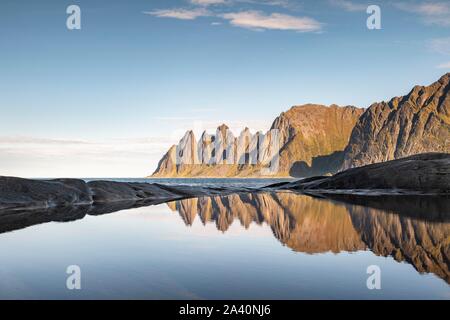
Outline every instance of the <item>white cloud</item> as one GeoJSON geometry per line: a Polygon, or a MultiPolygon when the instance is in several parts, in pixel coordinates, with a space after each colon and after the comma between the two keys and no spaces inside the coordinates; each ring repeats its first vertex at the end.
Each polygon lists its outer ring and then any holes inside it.
{"type": "Polygon", "coordinates": [[[203,8],[191,9],[176,8],[174,9],[160,9],[148,12],[144,12],[144,14],[147,14],[162,18],[172,18],[184,20],[193,20],[199,17],[203,17],[210,16],[211,12],[203,8]]]}
{"type": "Polygon", "coordinates": [[[27,177],[142,177],[151,173],[162,156],[172,144],[178,142],[167,137],[156,137],[121,139],[111,139],[100,141],[67,140],[30,137],[16,137],[0,137],[0,175],[5,175],[27,177]]]}
{"type": "Polygon", "coordinates": [[[191,3],[195,5],[204,6],[217,5],[229,3],[228,2],[227,0],[190,0],[190,4],[191,3]]]}
{"type": "Polygon", "coordinates": [[[300,32],[311,32],[320,31],[323,25],[314,19],[307,17],[299,17],[278,13],[274,13],[267,15],[258,11],[241,11],[243,12],[227,13],[220,16],[228,21],[229,19],[231,25],[256,30],[272,29],[273,30],[292,30],[300,32]]]}
{"type": "Polygon", "coordinates": [[[402,2],[394,4],[398,9],[409,12],[418,14],[421,18],[424,23],[430,25],[450,26],[450,2],[424,1],[426,2],[402,2]]]}
{"type": "Polygon", "coordinates": [[[356,3],[358,2],[347,0],[329,0],[329,2],[333,5],[337,7],[339,7],[347,11],[352,12],[366,11],[368,6],[368,4],[356,3]]]}
{"type": "Polygon", "coordinates": [[[449,13],[449,8],[450,8],[448,3],[438,3],[426,2],[428,3],[423,3],[418,5],[415,7],[415,11],[428,15],[432,16],[435,15],[440,15],[449,13]]]}
{"type": "Polygon", "coordinates": [[[286,8],[295,6],[294,5],[294,3],[288,0],[189,0],[190,3],[194,5],[201,6],[225,5],[232,5],[240,3],[245,3],[258,5],[277,6],[286,8]]]}
{"type": "MultiPolygon", "coordinates": [[[[300,32],[319,32],[322,28],[322,24],[313,18],[307,17],[301,17],[279,13],[275,13],[267,14],[263,12],[254,10],[235,12],[219,13],[206,9],[205,6],[217,4],[231,3],[232,0],[223,1],[217,0],[191,0],[192,4],[200,5],[203,7],[191,9],[178,8],[170,9],[160,9],[143,13],[162,18],[172,18],[186,20],[194,20],[199,17],[213,17],[228,20],[230,24],[235,26],[259,31],[268,29],[273,30],[290,30],[300,32]]],[[[285,6],[289,5],[289,2],[285,0],[261,0],[258,4],[285,6]]],[[[233,0],[236,2],[245,2],[254,3],[256,0],[233,0]]],[[[220,22],[216,21],[210,24],[214,26],[221,24],[220,22]]]]}
{"type": "Polygon", "coordinates": [[[76,140],[50,139],[42,138],[15,136],[0,136],[0,146],[6,144],[24,144],[22,145],[31,144],[29,145],[36,144],[59,145],[85,145],[90,144],[88,141],[76,140]]]}
{"type": "Polygon", "coordinates": [[[277,6],[285,8],[289,8],[298,7],[298,4],[288,0],[236,0],[234,1],[238,2],[261,5],[273,6],[277,6]]]}
{"type": "Polygon", "coordinates": [[[448,63],[444,63],[437,66],[437,68],[442,69],[449,69],[450,71],[450,62],[446,62],[448,63]]]}

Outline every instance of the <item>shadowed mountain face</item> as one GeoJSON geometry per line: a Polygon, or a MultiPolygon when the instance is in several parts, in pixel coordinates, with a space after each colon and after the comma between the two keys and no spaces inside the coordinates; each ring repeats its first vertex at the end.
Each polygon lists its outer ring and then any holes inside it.
{"type": "Polygon", "coordinates": [[[392,256],[395,260],[409,262],[418,272],[433,273],[450,283],[450,208],[450,199],[435,197],[412,197],[408,196],[373,198],[369,208],[357,204],[357,198],[341,198],[341,203],[287,192],[283,193],[235,194],[227,196],[205,197],[172,202],[167,205],[174,211],[178,211],[186,225],[192,225],[197,216],[205,224],[209,222],[215,223],[218,230],[225,232],[236,219],[246,230],[252,223],[269,225],[275,237],[284,245],[295,251],[311,254],[329,252],[338,253],[343,251],[350,252],[361,250],[370,250],[381,256],[392,256]],[[407,203],[412,215],[406,215],[396,209],[404,208],[407,203]],[[426,221],[423,216],[434,217],[426,221]]]}

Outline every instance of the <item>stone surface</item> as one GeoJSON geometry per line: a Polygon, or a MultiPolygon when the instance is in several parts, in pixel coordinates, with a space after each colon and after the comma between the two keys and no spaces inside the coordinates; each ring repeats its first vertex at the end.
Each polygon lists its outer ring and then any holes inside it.
{"type": "MultiPolygon", "coordinates": [[[[120,202],[128,202],[134,205],[155,204],[189,197],[233,193],[232,192],[239,191],[232,187],[225,189],[221,188],[194,186],[167,186],[159,184],[118,182],[110,181],[94,181],[86,182],[82,180],[72,179],[44,180],[35,180],[0,176],[0,210],[27,210],[46,209],[60,207],[71,207],[87,205],[103,206],[120,202]]],[[[238,190],[248,190],[243,187],[238,190]]]]}
{"type": "Polygon", "coordinates": [[[23,208],[46,208],[64,205],[89,205],[93,202],[89,190],[86,184],[82,180],[70,179],[63,179],[43,181],[44,180],[32,180],[10,177],[0,177],[0,210],[6,209],[23,208]]]}
{"type": "Polygon", "coordinates": [[[276,188],[305,191],[306,192],[321,193],[355,193],[363,191],[375,193],[411,192],[427,194],[450,194],[450,154],[438,153],[431,153],[427,154],[421,154],[382,163],[373,164],[361,167],[349,169],[330,177],[315,177],[301,180],[296,182],[276,185],[272,186],[276,188]]]}

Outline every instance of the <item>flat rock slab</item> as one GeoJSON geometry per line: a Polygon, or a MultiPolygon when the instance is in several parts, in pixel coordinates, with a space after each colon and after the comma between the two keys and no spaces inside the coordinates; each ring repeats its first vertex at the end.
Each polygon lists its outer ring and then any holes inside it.
{"type": "Polygon", "coordinates": [[[268,188],[272,188],[284,190],[292,190],[304,192],[320,193],[349,194],[358,194],[371,193],[375,195],[396,193],[421,194],[430,194],[441,195],[450,194],[450,154],[440,153],[427,153],[408,157],[401,159],[359,167],[347,170],[330,177],[315,177],[301,180],[294,182],[269,186],[268,188]]]}
{"type": "Polygon", "coordinates": [[[75,179],[37,180],[33,180],[11,177],[0,177],[0,210],[7,209],[21,209],[26,208],[30,209],[45,208],[63,206],[88,205],[92,204],[92,199],[90,191],[87,185],[84,181],[75,179]]]}
{"type": "Polygon", "coordinates": [[[82,180],[74,179],[36,180],[8,177],[0,177],[0,210],[31,210],[86,205],[105,206],[112,203],[116,207],[118,202],[130,202],[134,205],[147,205],[160,203],[192,197],[227,194],[239,191],[251,190],[243,187],[239,189],[231,188],[191,186],[169,186],[156,183],[132,183],[108,181],[94,181],[86,182],[82,180]]]}

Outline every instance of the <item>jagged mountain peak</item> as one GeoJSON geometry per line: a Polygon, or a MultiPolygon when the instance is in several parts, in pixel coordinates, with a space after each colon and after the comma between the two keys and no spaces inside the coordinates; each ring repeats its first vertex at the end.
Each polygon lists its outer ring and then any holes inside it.
{"type": "Polygon", "coordinates": [[[260,131],[252,134],[247,126],[238,136],[234,136],[225,123],[217,128],[215,135],[210,135],[205,131],[197,143],[193,143],[193,134],[187,133],[178,145],[177,154],[179,159],[181,154],[183,159],[187,159],[188,163],[175,165],[167,162],[160,163],[154,175],[167,177],[188,176],[230,177],[241,176],[261,176],[264,166],[274,157],[273,153],[278,151],[280,156],[279,169],[274,175],[279,176],[288,176],[296,171],[291,171],[292,165],[298,163],[305,164],[310,167],[314,167],[314,158],[322,156],[333,155],[333,160],[327,163],[321,162],[320,168],[314,168],[314,173],[335,172],[338,166],[334,153],[344,149],[348,141],[352,129],[363,110],[353,107],[325,106],[310,104],[301,106],[295,106],[286,112],[281,113],[273,123],[271,130],[278,130],[274,135],[270,131],[265,134],[260,131]]]}
{"type": "Polygon", "coordinates": [[[265,134],[259,131],[253,136],[246,127],[236,138],[229,130],[229,126],[221,124],[214,134],[209,135],[205,132],[201,135],[200,141],[196,142],[193,133],[187,133],[180,142],[175,152],[172,147],[158,165],[154,175],[168,177],[218,177],[261,176],[261,159],[268,159],[267,154],[279,144],[279,170],[276,176],[294,176],[303,177],[335,172],[342,169],[395,159],[419,153],[430,152],[450,152],[450,72],[429,86],[415,86],[407,95],[396,97],[387,102],[374,103],[367,109],[347,106],[311,104],[297,105],[282,113],[272,122],[271,130],[278,130],[277,138],[275,142],[270,131],[265,134]],[[174,154],[188,159],[194,165],[174,165],[174,154]]]}

